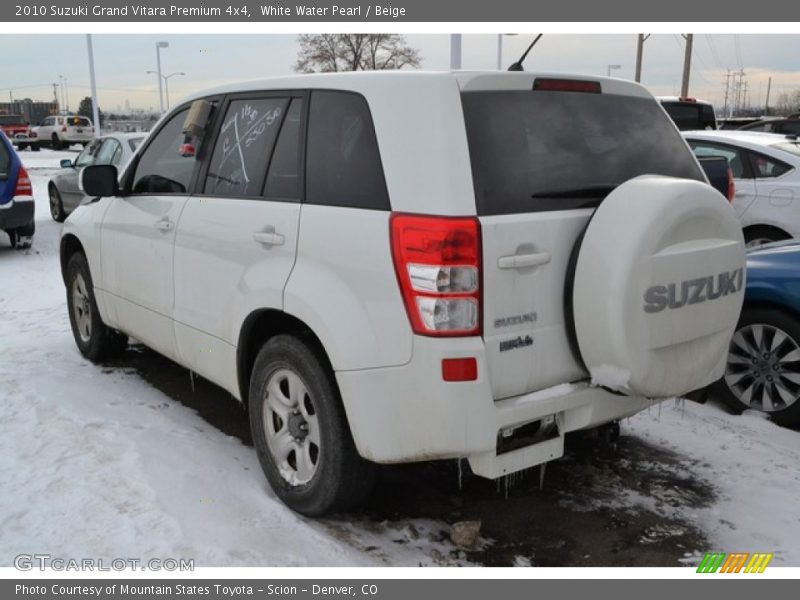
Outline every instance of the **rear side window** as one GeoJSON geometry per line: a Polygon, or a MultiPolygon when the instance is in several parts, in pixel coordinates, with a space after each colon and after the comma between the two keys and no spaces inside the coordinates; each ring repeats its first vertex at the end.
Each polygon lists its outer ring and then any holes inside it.
{"type": "Polygon", "coordinates": [[[716,122],[713,107],[708,104],[696,102],[662,101],[662,105],[680,131],[697,130],[716,129],[716,122]]]}
{"type": "Polygon", "coordinates": [[[306,165],[306,202],[312,204],[382,210],[390,209],[383,171],[372,119],[366,100],[361,96],[353,93],[332,91],[315,91],[311,95],[306,165]]]}
{"type": "Polygon", "coordinates": [[[759,153],[751,152],[750,154],[754,173],[756,178],[761,179],[766,179],[779,177],[792,170],[791,166],[783,162],[759,153]]]}
{"type": "Polygon", "coordinates": [[[677,130],[655,101],[650,99],[608,94],[542,91],[499,91],[495,92],[464,92],[462,98],[472,169],[477,211],[480,216],[570,209],[594,206],[614,187],[634,177],[645,174],[665,175],[705,181],[704,176],[677,130]]]}
{"type": "Polygon", "coordinates": [[[209,162],[209,168],[204,190],[205,194],[224,196],[242,196],[261,197],[269,159],[288,103],[288,98],[262,98],[258,99],[235,100],[230,103],[223,119],[213,154],[209,162]]]}
{"type": "Polygon", "coordinates": [[[291,102],[286,114],[270,164],[266,183],[265,196],[272,198],[298,199],[300,194],[299,185],[300,161],[301,157],[300,152],[301,147],[300,139],[303,114],[302,110],[303,102],[300,98],[295,98],[291,102]]]}

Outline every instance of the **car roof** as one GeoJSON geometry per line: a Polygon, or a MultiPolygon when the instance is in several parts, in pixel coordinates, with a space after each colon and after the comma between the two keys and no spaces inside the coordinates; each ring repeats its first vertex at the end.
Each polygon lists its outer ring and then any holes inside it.
{"type": "Polygon", "coordinates": [[[582,74],[493,71],[416,71],[389,70],[385,71],[368,71],[300,74],[238,82],[202,91],[186,97],[183,102],[210,96],[232,93],[268,90],[297,89],[332,89],[375,94],[383,88],[386,94],[395,94],[398,85],[413,90],[450,81],[456,83],[461,90],[500,89],[531,89],[534,78],[554,78],[601,82],[604,92],[653,98],[651,94],[642,86],[631,81],[582,74]],[[390,90],[382,86],[394,88],[390,90]]]}
{"type": "Polygon", "coordinates": [[[743,143],[746,145],[761,146],[772,146],[776,144],[788,141],[795,141],[793,137],[785,134],[772,133],[746,130],[701,130],[697,131],[686,131],[682,134],[688,138],[734,142],[743,143]]]}

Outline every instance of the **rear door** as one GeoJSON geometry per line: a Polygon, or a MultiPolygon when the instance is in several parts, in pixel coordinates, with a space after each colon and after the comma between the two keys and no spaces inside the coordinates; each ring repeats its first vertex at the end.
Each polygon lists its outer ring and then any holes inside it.
{"type": "Polygon", "coordinates": [[[209,379],[237,394],[235,351],[242,319],[255,309],[282,309],[284,287],[294,263],[300,212],[300,176],[305,100],[304,94],[281,92],[234,95],[228,98],[221,112],[219,132],[198,183],[198,193],[189,200],[180,219],[175,246],[175,329],[181,360],[209,379]]]}
{"type": "Polygon", "coordinates": [[[587,375],[571,347],[565,296],[573,247],[599,202],[618,184],[642,174],[660,174],[704,180],[698,166],[673,124],[654,100],[638,88],[606,82],[569,82],[549,88],[548,80],[531,78],[508,78],[509,89],[482,90],[480,81],[472,81],[473,90],[462,84],[462,99],[471,161],[477,213],[482,224],[484,291],[484,337],[494,399],[499,399],[546,388],[559,383],[583,379],[587,375]]]}

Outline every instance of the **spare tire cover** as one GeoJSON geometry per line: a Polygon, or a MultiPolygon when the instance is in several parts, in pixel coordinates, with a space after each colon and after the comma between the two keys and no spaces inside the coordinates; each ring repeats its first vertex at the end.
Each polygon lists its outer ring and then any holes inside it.
{"type": "Polygon", "coordinates": [[[695,181],[646,174],[619,185],[601,204],[586,228],[576,259],[572,292],[574,328],[578,349],[594,383],[628,394],[657,398],[677,396],[704,386],[721,377],[729,343],[743,305],[745,277],[745,249],[741,226],[730,204],[711,186],[695,181]]]}

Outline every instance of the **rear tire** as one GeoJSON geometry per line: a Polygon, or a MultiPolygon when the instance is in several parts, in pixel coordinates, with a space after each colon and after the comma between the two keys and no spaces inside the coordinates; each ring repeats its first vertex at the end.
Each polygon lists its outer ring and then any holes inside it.
{"type": "Polygon", "coordinates": [[[745,243],[747,248],[755,248],[765,244],[784,240],[792,238],[790,235],[774,227],[759,226],[748,229],[744,233],[745,243]]]}
{"type": "Polygon", "coordinates": [[[65,220],[67,215],[64,210],[61,196],[56,186],[52,184],[48,187],[51,218],[55,221],[61,223],[65,220]]]}
{"type": "Polygon", "coordinates": [[[275,494],[291,509],[306,516],[316,516],[350,509],[363,502],[371,491],[375,481],[376,465],[361,458],[356,451],[333,374],[324,357],[298,338],[290,335],[277,335],[263,346],[256,359],[249,387],[249,412],[252,435],[261,466],[275,494]]]}
{"type": "Polygon", "coordinates": [[[9,237],[10,243],[12,248],[21,250],[28,249],[32,246],[32,241],[35,230],[35,222],[32,222],[24,226],[6,230],[9,237]]]}
{"type": "Polygon", "coordinates": [[[749,409],[767,413],[778,424],[788,426],[800,425],[800,321],[796,315],[774,308],[747,308],[743,311],[731,344],[724,376],[712,386],[716,394],[735,415],[749,409]]]}
{"type": "Polygon", "coordinates": [[[84,254],[77,252],[70,257],[67,266],[66,284],[67,288],[67,302],[71,326],[76,345],[83,356],[95,362],[115,357],[123,353],[128,343],[127,336],[108,327],[103,323],[97,308],[89,266],[84,254]]]}

